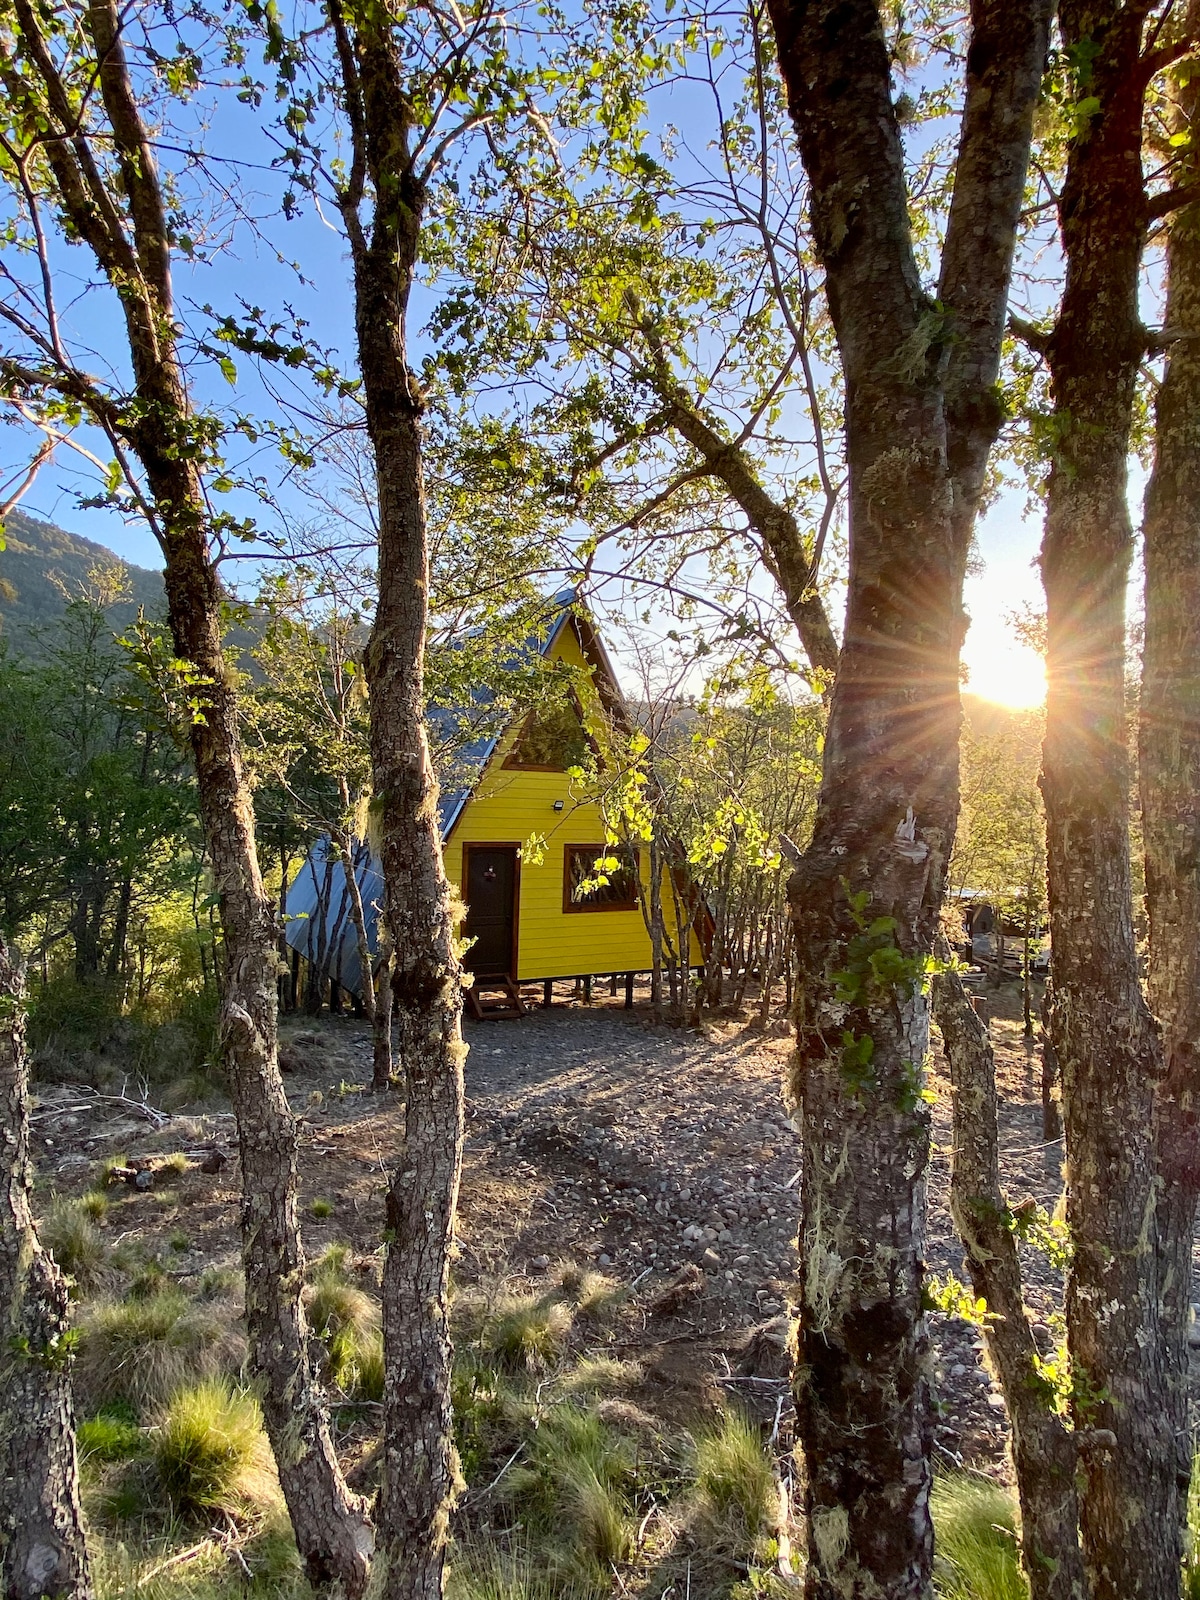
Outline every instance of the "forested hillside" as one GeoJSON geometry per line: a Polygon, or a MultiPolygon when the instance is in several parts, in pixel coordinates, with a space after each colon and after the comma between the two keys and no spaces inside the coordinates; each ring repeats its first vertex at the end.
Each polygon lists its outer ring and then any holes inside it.
{"type": "Polygon", "coordinates": [[[0,551],[0,639],[14,656],[43,660],[49,649],[48,634],[62,619],[70,600],[77,598],[88,586],[93,568],[118,569],[127,595],[114,601],[108,612],[111,623],[119,628],[135,616],[139,607],[157,616],[164,606],[162,574],[124,562],[106,547],[14,509],[4,521],[5,550],[0,551]]]}

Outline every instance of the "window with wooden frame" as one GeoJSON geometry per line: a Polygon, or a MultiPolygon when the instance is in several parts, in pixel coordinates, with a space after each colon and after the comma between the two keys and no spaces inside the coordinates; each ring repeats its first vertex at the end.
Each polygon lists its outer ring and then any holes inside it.
{"type": "Polygon", "coordinates": [[[564,912],[625,911],[638,909],[637,876],[638,869],[637,852],[629,848],[603,844],[567,844],[564,848],[564,912]]]}
{"type": "Polygon", "coordinates": [[[583,725],[578,704],[572,697],[531,711],[526,718],[504,763],[505,768],[523,770],[565,772],[572,767],[585,765],[593,746],[583,725]]]}

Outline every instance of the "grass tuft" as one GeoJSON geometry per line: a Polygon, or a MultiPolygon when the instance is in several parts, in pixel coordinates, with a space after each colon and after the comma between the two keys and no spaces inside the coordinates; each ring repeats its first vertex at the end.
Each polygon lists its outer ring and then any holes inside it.
{"type": "Polygon", "coordinates": [[[555,1283],[562,1296],[573,1304],[577,1313],[584,1316],[601,1316],[611,1311],[627,1295],[625,1288],[596,1270],[566,1261],[555,1271],[555,1283]]]}
{"type": "Polygon", "coordinates": [[[549,1557],[568,1572],[590,1581],[629,1560],[635,1550],[630,1495],[634,1482],[634,1450],[628,1438],[605,1424],[596,1411],[567,1403],[553,1409],[526,1441],[526,1463],[511,1470],[499,1492],[520,1510],[523,1522],[543,1533],[549,1557]]]}
{"type": "Polygon", "coordinates": [[[558,1387],[564,1394],[584,1396],[618,1395],[637,1386],[642,1376],[642,1368],[636,1361],[624,1360],[602,1355],[585,1357],[558,1379],[558,1387]]]}
{"type": "Polygon", "coordinates": [[[307,1302],[308,1315],[313,1331],[325,1344],[329,1378],[346,1393],[358,1399],[381,1400],[383,1391],[383,1356],[378,1307],[369,1295],[348,1280],[349,1249],[343,1245],[332,1245],[314,1262],[307,1302]]]}
{"type": "Polygon", "coordinates": [[[701,1521],[720,1547],[749,1556],[768,1521],[777,1499],[778,1491],[759,1427],[739,1408],[729,1407],[717,1425],[696,1432],[694,1443],[694,1472],[701,1521]]]}
{"type": "Polygon", "coordinates": [[[259,1405],[254,1396],[233,1390],[224,1379],[212,1379],[176,1392],[152,1435],[151,1453],[157,1481],[178,1516],[190,1517],[217,1512],[237,1517],[270,1504],[275,1491],[259,1405]]]}
{"type": "Polygon", "coordinates": [[[91,1190],[79,1197],[77,1203],[82,1212],[96,1224],[102,1223],[106,1218],[109,1208],[109,1202],[106,1195],[96,1190],[91,1190]]]}
{"type": "Polygon", "coordinates": [[[931,1501],[936,1533],[935,1593],[943,1600],[1027,1600],[1028,1588],[1020,1567],[1016,1529],[1016,1511],[1010,1492],[984,1479],[954,1473],[936,1478],[931,1501]]]}
{"type": "Polygon", "coordinates": [[[83,1405],[97,1410],[125,1399],[138,1410],[165,1403],[184,1383],[236,1374],[244,1359],[244,1342],[234,1322],[216,1314],[215,1310],[195,1305],[176,1289],[153,1289],[143,1298],[99,1301],[85,1312],[75,1370],[76,1391],[83,1405]]]}
{"type": "Polygon", "coordinates": [[[499,1550],[493,1541],[479,1538],[457,1543],[451,1551],[446,1587],[447,1600],[585,1600],[592,1592],[590,1588],[567,1580],[546,1565],[540,1554],[527,1544],[510,1551],[499,1550]]]}
{"type": "Polygon", "coordinates": [[[511,1295],[500,1300],[484,1323],[480,1336],[481,1348],[500,1366],[510,1371],[539,1371],[549,1365],[562,1353],[573,1320],[571,1309],[559,1300],[511,1295]]]}
{"type": "Polygon", "coordinates": [[[128,1460],[140,1454],[144,1446],[144,1436],[136,1423],[127,1415],[106,1412],[78,1423],[77,1444],[81,1460],[93,1459],[102,1462],[110,1462],[128,1460]]]}
{"type": "Polygon", "coordinates": [[[63,1272],[72,1278],[80,1289],[93,1288],[98,1281],[107,1262],[108,1249],[100,1230],[85,1204],[77,1200],[61,1196],[55,1198],[39,1228],[40,1241],[48,1249],[63,1272]]]}

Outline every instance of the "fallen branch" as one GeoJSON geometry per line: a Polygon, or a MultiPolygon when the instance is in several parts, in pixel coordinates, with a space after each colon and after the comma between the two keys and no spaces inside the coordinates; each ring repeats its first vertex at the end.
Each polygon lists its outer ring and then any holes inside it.
{"type": "Polygon", "coordinates": [[[196,1545],[174,1555],[142,1574],[137,1580],[134,1587],[139,1589],[164,1572],[196,1557],[209,1549],[221,1548],[219,1542],[211,1537],[201,1541],[196,1545]]]}

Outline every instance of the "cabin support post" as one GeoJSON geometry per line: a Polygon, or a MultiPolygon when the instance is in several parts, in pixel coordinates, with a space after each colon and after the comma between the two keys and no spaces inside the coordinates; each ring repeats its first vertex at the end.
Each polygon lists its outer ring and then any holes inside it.
{"type": "Polygon", "coordinates": [[[633,1009],[634,1001],[634,980],[635,974],[628,971],[625,975],[624,1009],[633,1009]]]}
{"type": "Polygon", "coordinates": [[[329,982],[329,1010],[332,1015],[340,1015],[343,1009],[342,998],[342,990],[340,984],[335,980],[331,978],[329,982]]]}
{"type": "Polygon", "coordinates": [[[618,976],[615,972],[610,975],[610,996],[615,997],[617,993],[618,976]]]}
{"type": "Polygon", "coordinates": [[[542,1004],[544,1009],[551,1009],[553,1002],[553,979],[546,979],[543,983],[543,995],[542,1004]]]}
{"type": "Polygon", "coordinates": [[[589,1006],[592,1002],[592,977],[590,974],[583,977],[583,1003],[589,1006]]]}
{"type": "Polygon", "coordinates": [[[294,1011],[298,1010],[300,982],[300,965],[301,957],[298,949],[293,949],[291,953],[290,998],[288,1009],[294,1011]]]}

